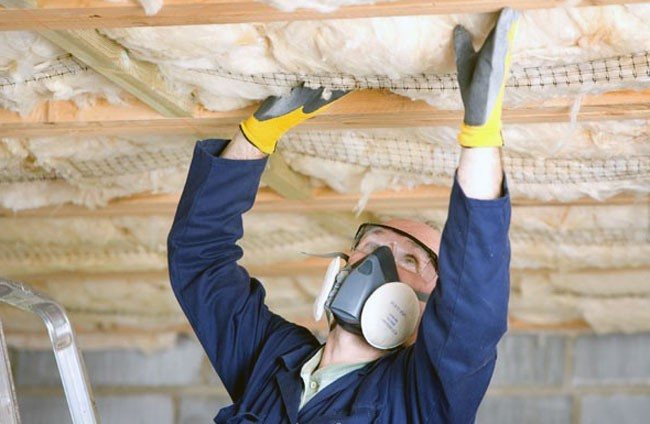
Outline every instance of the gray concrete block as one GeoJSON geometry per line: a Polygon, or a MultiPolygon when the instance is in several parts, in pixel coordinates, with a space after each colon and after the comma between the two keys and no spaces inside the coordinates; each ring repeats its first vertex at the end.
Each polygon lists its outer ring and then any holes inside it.
{"type": "MultiPolygon", "coordinates": [[[[93,351],[83,353],[88,374],[93,386],[159,386],[192,384],[201,382],[200,370],[202,361],[205,355],[201,346],[195,341],[184,338],[173,348],[151,354],[147,354],[134,350],[93,351]]],[[[17,385],[28,386],[56,386],[61,384],[53,353],[45,351],[21,351],[19,355],[16,379],[17,385]]]]}
{"type": "Polygon", "coordinates": [[[477,418],[476,424],[571,424],[571,417],[572,403],[569,397],[556,396],[548,397],[510,396],[487,396],[480,406],[477,418]]]}
{"type": "Polygon", "coordinates": [[[60,396],[25,396],[18,394],[19,411],[21,416],[21,422],[32,424],[49,424],[53,423],[62,424],[70,424],[72,421],[65,398],[62,393],[60,396]]]}
{"type": "Polygon", "coordinates": [[[178,424],[201,424],[210,423],[217,414],[220,409],[232,404],[231,400],[227,398],[211,397],[182,397],[180,403],[178,424]]]}
{"type": "Polygon", "coordinates": [[[618,334],[608,335],[591,335],[579,337],[576,341],[574,355],[574,374],[573,378],[576,385],[600,384],[650,384],[650,333],[629,335],[618,334]]]}
{"type": "Polygon", "coordinates": [[[121,424],[125,423],[142,424],[174,424],[174,407],[172,399],[163,395],[133,395],[131,396],[115,396],[101,397],[97,399],[97,405],[103,424],[121,424]]]}
{"type": "MultiPolygon", "coordinates": [[[[174,420],[174,411],[172,399],[162,395],[134,395],[132,396],[116,396],[100,397],[96,399],[98,413],[103,424],[121,424],[125,423],[142,424],[172,424],[174,420]]],[[[64,396],[19,396],[19,405],[22,422],[32,424],[66,424],[72,422],[67,403],[64,396]]]]}
{"type": "Polygon", "coordinates": [[[624,424],[644,424],[649,422],[650,418],[650,395],[627,395],[619,394],[610,396],[596,395],[592,395],[586,396],[581,399],[581,406],[582,412],[581,423],[586,424],[609,424],[613,423],[624,424]]]}
{"type": "Polygon", "coordinates": [[[201,369],[202,377],[203,381],[206,385],[213,386],[217,386],[221,387],[224,386],[212,365],[207,357],[206,357],[202,364],[201,369]]]}
{"type": "Polygon", "coordinates": [[[560,386],[563,381],[566,342],[564,337],[555,335],[520,335],[506,335],[498,345],[497,363],[491,386],[560,386]]]}

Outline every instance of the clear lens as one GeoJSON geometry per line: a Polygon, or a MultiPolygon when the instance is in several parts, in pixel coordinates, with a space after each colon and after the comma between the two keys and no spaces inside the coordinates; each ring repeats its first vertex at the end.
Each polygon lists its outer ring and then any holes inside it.
{"type": "Polygon", "coordinates": [[[368,255],[381,246],[388,246],[392,251],[397,266],[410,277],[422,279],[427,284],[433,281],[437,277],[435,258],[417,243],[411,239],[387,227],[366,224],[362,227],[356,238],[353,246],[353,250],[368,255]]]}

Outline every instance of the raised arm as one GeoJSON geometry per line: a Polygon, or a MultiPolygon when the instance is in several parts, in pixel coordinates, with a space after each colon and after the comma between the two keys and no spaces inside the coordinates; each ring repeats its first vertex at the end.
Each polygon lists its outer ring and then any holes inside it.
{"type": "Polygon", "coordinates": [[[291,127],[315,114],[342,93],[336,93],[327,101],[322,100],[322,91],[298,87],[287,96],[268,98],[253,115],[242,123],[240,129],[230,142],[226,140],[205,140],[197,143],[185,186],[168,239],[168,257],[170,278],[173,290],[182,308],[232,399],[237,402],[242,395],[256,363],[264,354],[266,345],[277,354],[292,344],[318,343],[307,330],[289,323],[269,311],[264,302],[265,292],[260,282],[250,278],[245,269],[236,264],[243,252],[236,242],[243,236],[242,215],[253,206],[261,175],[265,167],[267,154],[272,153],[280,136],[291,127]]]}
{"type": "Polygon", "coordinates": [[[232,399],[236,401],[241,395],[249,375],[255,352],[264,339],[272,316],[264,304],[265,292],[260,283],[251,279],[245,269],[238,266],[237,262],[242,256],[242,249],[236,244],[243,234],[241,215],[252,207],[266,161],[264,157],[248,160],[231,160],[219,157],[228,142],[224,140],[205,140],[197,143],[185,186],[168,239],[168,264],[172,288],[183,310],[232,399]]]}
{"type": "Polygon", "coordinates": [[[501,104],[509,59],[509,48],[514,32],[516,13],[506,8],[501,14],[495,28],[479,52],[474,51],[469,33],[462,27],[455,28],[454,34],[459,83],[465,108],[465,116],[458,139],[462,147],[459,165],[451,194],[448,217],[443,233],[439,255],[439,282],[426,306],[408,370],[410,386],[418,403],[410,402],[419,412],[418,421],[427,421],[433,414],[444,417],[446,422],[472,423],[479,404],[485,393],[494,368],[497,344],[507,328],[510,248],[508,238],[510,203],[501,163],[501,104]]]}

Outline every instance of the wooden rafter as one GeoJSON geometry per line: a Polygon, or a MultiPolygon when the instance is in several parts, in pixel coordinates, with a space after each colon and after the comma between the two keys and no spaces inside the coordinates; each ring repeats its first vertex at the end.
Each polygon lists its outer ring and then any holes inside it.
{"type": "MultiPolygon", "coordinates": [[[[159,349],[174,345],[179,334],[193,334],[191,327],[189,324],[177,329],[159,328],[139,330],[129,328],[113,327],[110,332],[93,330],[76,329],[79,347],[84,351],[139,347],[149,350],[159,349]]],[[[508,329],[510,333],[544,332],[587,333],[593,331],[585,321],[579,320],[553,324],[537,324],[524,321],[510,316],[508,322],[508,329]]],[[[51,343],[44,331],[15,331],[7,328],[6,332],[7,344],[12,347],[42,350],[51,350],[51,343]]],[[[318,331],[324,334],[327,330],[325,320],[318,323],[308,317],[292,321],[313,331],[318,331]]],[[[226,392],[221,393],[217,387],[216,391],[226,397],[226,392]]],[[[43,388],[29,389],[39,391],[43,388]]]]}
{"type": "MultiPolygon", "coordinates": [[[[52,206],[16,212],[0,208],[0,217],[32,217],[36,218],[53,217],[98,217],[160,215],[173,215],[179,200],[179,195],[139,195],[112,201],[105,207],[97,209],[90,209],[80,206],[72,205],[52,206]]],[[[312,189],[310,200],[288,199],[269,189],[260,189],[252,213],[307,213],[352,212],[359,199],[359,194],[341,194],[327,188],[312,189]]],[[[397,210],[419,210],[438,207],[447,207],[450,191],[449,187],[431,186],[422,186],[411,190],[394,191],[386,190],[372,194],[365,209],[374,212],[397,210]]],[[[603,202],[586,197],[566,202],[554,201],[544,201],[522,198],[512,198],[514,206],[546,206],[553,205],[562,206],[585,205],[593,206],[622,204],[649,203],[648,196],[626,194],[612,197],[603,202]]]]}
{"type": "MultiPolygon", "coordinates": [[[[247,267],[250,274],[261,278],[270,294],[281,287],[275,287],[269,278],[293,276],[297,275],[314,277],[313,284],[318,284],[318,279],[327,267],[329,259],[317,258],[310,258],[302,261],[270,264],[263,266],[251,266],[247,267]]],[[[510,330],[523,331],[590,331],[589,325],[583,320],[574,320],[557,323],[535,323],[510,316],[509,324],[510,330]]],[[[161,281],[165,281],[168,277],[167,272],[120,272],[90,273],[74,273],[73,280],[81,282],[109,276],[111,281],[123,278],[135,279],[138,274],[148,277],[154,276],[161,281]]],[[[291,320],[315,330],[325,330],[320,324],[315,322],[308,316],[294,313],[301,309],[300,305],[295,305],[299,308],[295,310],[289,307],[286,312],[292,313],[291,320]]],[[[24,282],[43,280],[66,280],[71,273],[61,272],[60,273],[26,276],[19,279],[24,282]]],[[[161,333],[170,334],[174,332],[185,332],[190,329],[185,325],[172,322],[168,323],[161,323],[157,328],[155,334],[161,333]]],[[[538,275],[542,276],[549,275],[548,271],[521,269],[514,269],[512,272],[513,280],[517,280],[524,276],[528,277],[538,275]]],[[[111,334],[120,333],[126,335],[138,333],[142,330],[132,325],[113,325],[111,334]]],[[[625,270],[642,275],[649,271],[643,268],[625,270]]],[[[592,273],[617,272],[621,270],[610,270],[594,269],[592,273]]],[[[78,332],[92,334],[92,330],[79,327],[78,332]]],[[[309,296],[295,300],[299,303],[309,302],[309,296]]],[[[29,338],[30,332],[11,332],[29,338]]],[[[554,277],[561,279],[564,273],[551,273],[554,277]]],[[[567,276],[571,277],[574,273],[568,272],[567,276]]],[[[579,271],[576,275],[581,275],[584,271],[579,271]]]]}
{"type": "MultiPolygon", "coordinates": [[[[115,84],[133,95],[140,101],[166,117],[191,117],[191,102],[189,97],[181,98],[175,93],[168,89],[167,85],[159,73],[156,65],[152,63],[138,60],[131,57],[123,47],[114,41],[100,34],[95,30],[75,30],[55,31],[43,28],[38,31],[45,38],[72,55],[115,84]]],[[[3,4],[21,8],[31,8],[30,0],[1,0],[3,4]]]]}
{"type": "MultiPolygon", "coordinates": [[[[192,117],[191,97],[183,98],[169,90],[155,64],[132,58],[124,48],[114,41],[100,34],[94,29],[87,29],[59,31],[42,29],[38,32],[49,40],[89,66],[132,95],[140,102],[145,104],[164,117],[175,119],[186,119],[192,117]]],[[[270,161],[263,178],[270,187],[289,198],[304,199],[311,193],[304,178],[291,170],[284,162],[280,155],[276,155],[270,161]]],[[[0,0],[16,7],[30,8],[32,4],[27,0],[0,0]]]]}
{"type": "MultiPolygon", "coordinates": [[[[165,0],[162,10],[148,17],[140,6],[134,1],[116,3],[99,0],[35,0],[31,3],[37,8],[30,10],[16,10],[12,0],[0,0],[0,4],[9,9],[0,11],[0,30],[51,29],[85,29],[92,28],[182,25],[256,22],[362,18],[370,17],[424,15],[462,13],[494,12],[506,6],[514,7],[520,10],[559,7],[567,5],[565,0],[440,0],[436,1],[420,0],[408,0],[384,1],[373,4],[344,6],[329,13],[324,13],[307,9],[299,9],[293,12],[286,12],[254,0],[165,0]]],[[[643,0],[583,0],[570,2],[572,6],[582,6],[639,3],[643,0]]]]}
{"type": "Polygon", "coordinates": [[[267,162],[267,166],[262,176],[262,182],[270,187],[279,194],[289,199],[304,200],[311,198],[311,189],[307,177],[297,173],[292,170],[279,152],[277,152],[270,156],[267,162]]]}
{"type": "MultiPolygon", "coordinates": [[[[199,136],[231,136],[237,128],[238,123],[254,110],[255,106],[224,112],[211,112],[199,108],[194,110],[191,118],[167,118],[132,98],[128,107],[116,106],[100,100],[95,106],[82,109],[67,101],[54,101],[42,104],[29,115],[24,117],[4,109],[0,109],[0,136],[11,137],[28,137],[69,135],[135,135],[158,134],[185,134],[199,136]]],[[[458,126],[462,118],[462,112],[435,108],[423,101],[416,101],[384,90],[364,90],[352,93],[333,105],[321,115],[305,122],[297,130],[318,130],[380,128],[426,126],[458,126]]],[[[584,97],[577,119],[581,121],[594,121],[612,119],[650,119],[650,90],[638,91],[625,90],[584,97]]],[[[554,99],[544,102],[542,106],[505,109],[503,118],[506,123],[531,123],[566,122],[570,120],[573,99],[554,99]]]]}

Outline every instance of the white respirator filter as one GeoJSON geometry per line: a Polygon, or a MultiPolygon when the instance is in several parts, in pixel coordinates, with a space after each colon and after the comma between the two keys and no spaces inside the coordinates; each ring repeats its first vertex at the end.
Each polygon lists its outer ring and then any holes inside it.
{"type": "Polygon", "coordinates": [[[317,296],[313,305],[313,316],[316,321],[320,321],[324,313],[324,307],[329,295],[336,280],[336,278],[340,271],[342,262],[341,257],[335,257],[330,263],[325,274],[319,295],[317,296]]]}
{"type": "Polygon", "coordinates": [[[391,349],[401,345],[415,332],[419,319],[420,310],[417,296],[411,287],[406,284],[398,282],[384,284],[375,290],[368,298],[363,308],[361,316],[361,328],[364,337],[370,345],[379,349],[391,349]]]}

